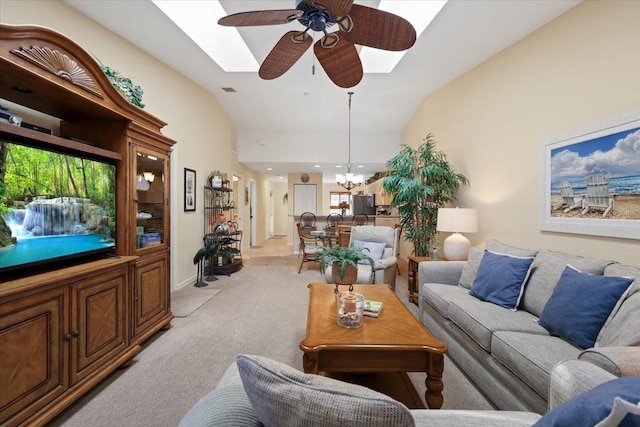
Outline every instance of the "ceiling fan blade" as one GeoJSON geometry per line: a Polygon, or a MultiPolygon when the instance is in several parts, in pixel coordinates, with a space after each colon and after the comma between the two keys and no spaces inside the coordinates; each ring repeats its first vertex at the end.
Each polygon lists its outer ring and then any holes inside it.
{"type": "Polygon", "coordinates": [[[229,26],[252,26],[273,25],[284,24],[295,20],[302,16],[303,12],[296,9],[288,9],[284,10],[269,10],[242,12],[225,16],[218,21],[218,25],[229,26]]]}
{"type": "Polygon", "coordinates": [[[289,70],[312,44],[312,38],[308,34],[297,31],[289,31],[280,39],[267,56],[261,65],[259,71],[259,75],[262,79],[269,80],[279,77],[289,70]]]}
{"type": "Polygon", "coordinates": [[[394,14],[365,6],[353,4],[349,13],[353,22],[353,28],[351,32],[345,33],[345,37],[350,41],[355,44],[391,51],[400,51],[408,49],[415,43],[416,37],[416,32],[413,26],[405,19],[394,14]]]}
{"type": "Polygon", "coordinates": [[[307,3],[310,3],[315,6],[321,6],[322,8],[329,9],[334,15],[339,17],[348,14],[353,4],[354,0],[327,0],[311,1],[307,0],[307,3]]]}
{"type": "Polygon", "coordinates": [[[356,47],[344,37],[345,33],[338,31],[336,33],[340,39],[338,43],[332,48],[323,48],[321,39],[314,44],[314,52],[319,62],[333,83],[340,87],[347,88],[357,85],[361,80],[363,76],[363,68],[356,47]]]}

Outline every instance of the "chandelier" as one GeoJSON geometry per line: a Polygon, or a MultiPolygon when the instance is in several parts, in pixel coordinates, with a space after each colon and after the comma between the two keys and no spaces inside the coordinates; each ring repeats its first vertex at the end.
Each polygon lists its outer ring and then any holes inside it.
{"type": "Polygon", "coordinates": [[[364,180],[362,175],[353,175],[351,171],[352,164],[350,159],[351,145],[351,99],[354,92],[348,92],[349,97],[348,104],[348,113],[349,111],[348,120],[348,152],[347,173],[346,175],[340,174],[336,174],[336,178],[337,184],[349,191],[357,187],[362,184],[364,180]]]}

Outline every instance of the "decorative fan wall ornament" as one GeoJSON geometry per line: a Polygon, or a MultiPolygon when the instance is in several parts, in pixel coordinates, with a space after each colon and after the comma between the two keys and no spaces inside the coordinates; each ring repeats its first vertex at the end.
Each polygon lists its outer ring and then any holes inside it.
{"type": "Polygon", "coordinates": [[[290,31],[284,34],[264,60],[259,69],[259,76],[266,80],[276,79],[290,69],[312,44],[312,37],[308,31],[323,32],[323,37],[314,44],[314,54],[329,77],[336,85],[345,88],[353,87],[361,81],[363,74],[362,64],[355,45],[359,45],[391,51],[402,51],[412,47],[416,39],[416,31],[408,21],[394,14],[354,3],[354,0],[296,0],[296,9],[251,11],[232,14],[220,19],[217,23],[224,26],[256,26],[285,24],[298,20],[306,29],[299,31],[290,31]],[[335,24],[340,29],[331,33],[326,30],[335,24]]]}

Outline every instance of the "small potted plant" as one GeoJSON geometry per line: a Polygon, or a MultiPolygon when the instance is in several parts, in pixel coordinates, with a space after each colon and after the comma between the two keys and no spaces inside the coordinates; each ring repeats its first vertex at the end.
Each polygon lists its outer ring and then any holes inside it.
{"type": "Polygon", "coordinates": [[[213,170],[209,175],[208,178],[208,182],[211,186],[213,188],[221,188],[222,186],[222,179],[223,175],[221,171],[217,170],[213,170]]]}
{"type": "Polygon", "coordinates": [[[320,248],[317,253],[317,260],[320,265],[320,270],[322,274],[328,265],[332,265],[332,278],[336,285],[336,292],[337,294],[339,285],[350,285],[350,290],[352,290],[352,285],[357,279],[358,261],[366,261],[371,267],[371,275],[373,279],[375,261],[365,252],[369,252],[368,248],[357,248],[353,246],[335,246],[320,248]]]}

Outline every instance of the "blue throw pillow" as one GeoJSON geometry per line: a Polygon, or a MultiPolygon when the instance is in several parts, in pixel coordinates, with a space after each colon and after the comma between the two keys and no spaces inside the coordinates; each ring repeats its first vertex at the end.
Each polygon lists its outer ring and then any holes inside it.
{"type": "Polygon", "coordinates": [[[564,270],[549,299],[541,312],[539,324],[548,330],[575,343],[582,348],[589,348],[593,347],[599,332],[612,311],[630,287],[634,279],[620,277],[600,276],[583,273],[568,265],[564,270]]]}
{"type": "Polygon", "coordinates": [[[470,292],[471,295],[481,300],[493,303],[503,307],[515,310],[518,306],[524,290],[524,284],[528,278],[534,257],[518,257],[485,250],[470,292]]]}
{"type": "MultiPolygon", "coordinates": [[[[640,377],[623,377],[603,383],[590,390],[571,399],[550,411],[536,422],[533,427],[566,427],[579,425],[584,426],[593,426],[608,416],[612,410],[613,404],[616,397],[637,405],[640,400],[640,377]]],[[[623,427],[638,426],[640,422],[640,416],[628,414],[618,426],[623,427]]]]}

